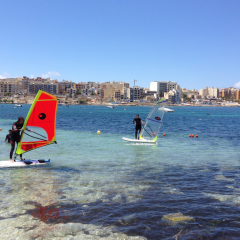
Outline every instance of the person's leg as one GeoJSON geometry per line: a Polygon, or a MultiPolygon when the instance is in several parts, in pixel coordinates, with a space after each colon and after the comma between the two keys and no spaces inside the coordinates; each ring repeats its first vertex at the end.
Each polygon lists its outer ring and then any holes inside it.
{"type": "Polygon", "coordinates": [[[138,131],[135,127],[135,139],[137,139],[137,131],[138,131]]]}
{"type": "MultiPolygon", "coordinates": [[[[17,144],[17,146],[20,141],[20,137],[17,142],[16,140],[17,144]]],[[[22,161],[22,154],[20,154],[20,158],[22,161]]]]}
{"type": "Polygon", "coordinates": [[[12,157],[15,147],[15,141],[11,140],[10,139],[11,144],[10,157],[10,161],[12,161],[12,157]]]}
{"type": "Polygon", "coordinates": [[[141,133],[141,129],[142,128],[138,129],[139,133],[138,138],[139,140],[140,131],[141,133]]]}

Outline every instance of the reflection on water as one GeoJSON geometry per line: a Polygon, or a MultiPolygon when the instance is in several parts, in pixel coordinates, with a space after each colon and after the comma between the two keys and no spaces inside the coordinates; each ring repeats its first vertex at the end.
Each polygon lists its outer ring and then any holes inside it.
{"type": "MultiPolygon", "coordinates": [[[[27,158],[47,157],[52,159],[51,164],[40,166],[31,166],[24,168],[0,169],[0,239],[236,239],[240,238],[239,228],[240,224],[240,193],[239,136],[234,132],[229,136],[224,129],[228,127],[228,131],[239,130],[240,109],[237,114],[230,109],[194,109],[194,114],[190,108],[181,109],[176,107],[174,114],[165,115],[163,129],[167,134],[165,138],[161,137],[157,146],[141,146],[123,144],[121,136],[131,137],[134,133],[131,124],[132,118],[137,111],[143,119],[148,112],[150,108],[132,108],[132,112],[116,107],[116,111],[108,115],[108,108],[96,107],[94,117],[90,114],[93,110],[90,106],[86,106],[84,110],[76,106],[59,110],[58,116],[57,135],[58,144],[26,153],[27,158]],[[194,134],[198,133],[199,139],[188,137],[190,131],[194,134]],[[68,111],[68,121],[63,117],[67,114],[63,111],[68,111]],[[95,133],[98,129],[102,132],[100,136],[95,133]],[[221,131],[214,126],[219,126],[221,131]]],[[[8,155],[9,145],[3,144],[0,150],[0,160],[4,160],[8,155]]],[[[0,112],[0,121],[7,127],[11,121],[0,112]]],[[[27,112],[27,107],[23,107],[21,115],[27,112]]]]}

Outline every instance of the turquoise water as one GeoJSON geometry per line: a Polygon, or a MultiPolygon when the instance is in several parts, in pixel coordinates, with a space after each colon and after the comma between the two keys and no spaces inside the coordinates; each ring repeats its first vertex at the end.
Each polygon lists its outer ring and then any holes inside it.
{"type": "MultiPolygon", "coordinates": [[[[57,143],[25,154],[24,158],[50,158],[52,162],[48,165],[40,166],[31,166],[23,168],[0,169],[0,239],[175,239],[198,239],[240,239],[240,214],[240,108],[184,107],[174,107],[175,113],[165,113],[157,145],[127,144],[122,141],[122,137],[134,138],[134,127],[132,120],[138,112],[144,120],[151,107],[116,107],[112,109],[102,106],[70,106],[69,108],[59,107],[57,117],[57,143]],[[178,213],[194,218],[190,221],[170,222],[163,216],[178,213]],[[198,134],[199,138],[189,138],[189,134],[198,134]],[[101,134],[96,134],[99,129],[101,134]]],[[[8,160],[10,145],[3,142],[8,130],[19,115],[26,116],[31,105],[26,105],[21,108],[15,108],[11,105],[0,105],[0,136],[2,140],[0,151],[0,160],[8,160]]]]}

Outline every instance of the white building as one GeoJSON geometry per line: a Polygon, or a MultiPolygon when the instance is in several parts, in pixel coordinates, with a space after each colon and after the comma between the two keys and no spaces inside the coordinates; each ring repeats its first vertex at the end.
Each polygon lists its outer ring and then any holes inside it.
{"type": "Polygon", "coordinates": [[[174,89],[166,93],[164,93],[164,98],[169,101],[167,102],[170,104],[179,104],[180,102],[180,92],[178,90],[174,89]]]}
{"type": "Polygon", "coordinates": [[[150,91],[155,91],[159,97],[163,97],[165,93],[166,93],[173,90],[174,89],[179,91],[181,96],[180,86],[176,83],[178,82],[174,82],[168,81],[169,82],[163,81],[154,81],[156,82],[151,82],[150,85],[150,91]]]}
{"type": "Polygon", "coordinates": [[[155,81],[154,82],[150,82],[150,91],[153,91],[158,93],[159,91],[159,82],[155,81]]]}
{"type": "Polygon", "coordinates": [[[212,98],[218,98],[219,96],[219,89],[217,88],[210,87],[212,88],[207,87],[204,89],[200,89],[199,92],[199,96],[200,94],[202,98],[207,98],[205,97],[212,98]]]}
{"type": "Polygon", "coordinates": [[[208,88],[208,95],[212,98],[218,98],[219,96],[219,89],[217,88],[210,87],[212,88],[208,88]]]}
{"type": "Polygon", "coordinates": [[[168,92],[168,82],[162,81],[153,81],[155,82],[150,82],[150,91],[153,92],[153,91],[157,93],[157,95],[160,95],[158,96],[163,97],[164,93],[167,92],[168,92]]]}
{"type": "Polygon", "coordinates": [[[202,98],[203,98],[207,97],[208,93],[208,89],[206,88],[204,89],[200,89],[199,92],[199,96],[200,94],[202,98]]]}

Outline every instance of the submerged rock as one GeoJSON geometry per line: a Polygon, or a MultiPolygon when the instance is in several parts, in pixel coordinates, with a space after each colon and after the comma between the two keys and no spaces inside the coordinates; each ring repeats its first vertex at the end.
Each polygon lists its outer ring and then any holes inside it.
{"type": "Polygon", "coordinates": [[[124,216],[124,217],[118,220],[118,222],[122,225],[127,225],[133,222],[137,219],[137,215],[136,214],[132,214],[130,215],[124,216]]]}
{"type": "Polygon", "coordinates": [[[210,194],[209,193],[205,194],[205,195],[210,197],[214,199],[216,199],[222,202],[231,201],[235,198],[233,197],[237,197],[236,196],[228,194],[229,195],[224,194],[226,195],[222,194],[210,194]]]}
{"type": "Polygon", "coordinates": [[[171,194],[175,194],[180,195],[184,193],[182,192],[178,189],[169,187],[165,187],[163,191],[165,192],[163,193],[171,194]]]}
{"type": "Polygon", "coordinates": [[[216,175],[214,178],[217,180],[231,181],[235,181],[236,180],[229,178],[224,177],[226,176],[220,175],[216,175]]]}
{"type": "Polygon", "coordinates": [[[162,218],[162,220],[170,222],[172,224],[177,224],[179,222],[192,221],[195,219],[189,216],[185,216],[181,213],[174,213],[172,214],[164,215],[162,218]]]}
{"type": "Polygon", "coordinates": [[[122,196],[119,194],[116,195],[116,196],[111,199],[115,202],[121,202],[122,200],[122,196]]]}

